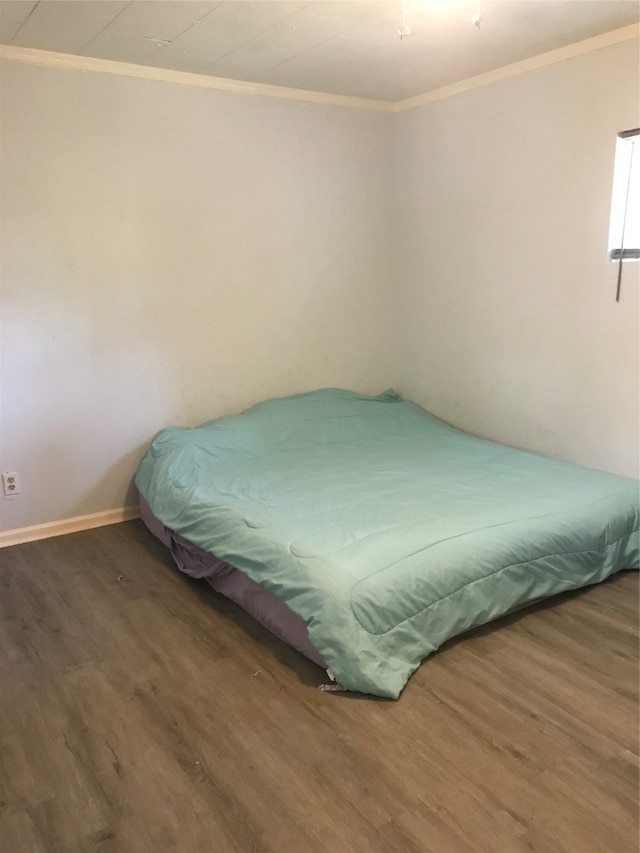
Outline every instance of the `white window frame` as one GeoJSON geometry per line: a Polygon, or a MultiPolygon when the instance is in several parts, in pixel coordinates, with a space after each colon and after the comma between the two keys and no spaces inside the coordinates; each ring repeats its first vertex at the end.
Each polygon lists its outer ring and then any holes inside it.
{"type": "Polygon", "coordinates": [[[609,260],[618,262],[640,260],[640,127],[619,133],[616,141],[608,248],[609,260]]]}

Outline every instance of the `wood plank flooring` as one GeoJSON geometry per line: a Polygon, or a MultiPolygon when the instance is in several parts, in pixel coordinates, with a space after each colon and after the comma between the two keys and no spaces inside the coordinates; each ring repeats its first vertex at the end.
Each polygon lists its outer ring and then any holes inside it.
{"type": "Polygon", "coordinates": [[[469,853],[638,851],[638,574],[625,572],[601,585],[513,616],[452,642],[421,666],[398,702],[318,691],[325,675],[204,584],[179,575],[165,551],[137,521],[0,551],[0,852],[5,853],[224,853],[228,851],[272,851],[276,853],[469,853]]]}

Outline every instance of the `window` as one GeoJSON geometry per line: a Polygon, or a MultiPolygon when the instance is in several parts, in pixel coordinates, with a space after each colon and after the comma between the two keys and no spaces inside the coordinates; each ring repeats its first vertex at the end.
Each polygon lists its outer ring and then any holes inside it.
{"type": "Polygon", "coordinates": [[[610,260],[617,261],[636,260],[640,259],[640,150],[640,128],[619,133],[616,141],[613,185],[608,246],[610,260]]]}

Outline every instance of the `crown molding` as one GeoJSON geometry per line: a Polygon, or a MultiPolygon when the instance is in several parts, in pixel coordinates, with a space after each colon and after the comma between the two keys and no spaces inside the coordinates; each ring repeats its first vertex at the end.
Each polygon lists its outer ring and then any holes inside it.
{"type": "Polygon", "coordinates": [[[197,87],[238,94],[254,95],[373,111],[390,112],[394,105],[390,102],[256,83],[128,63],[93,57],[73,55],[11,45],[0,44],[0,59],[25,63],[33,65],[102,73],[197,87]]]}
{"type": "Polygon", "coordinates": [[[640,24],[634,24],[553,50],[434,90],[392,104],[391,112],[400,112],[422,106],[523,74],[624,42],[640,38],[640,24]]]}
{"type": "Polygon", "coordinates": [[[592,37],[425,93],[397,102],[391,102],[283,87],[126,63],[105,59],[65,54],[11,45],[0,44],[0,59],[48,67],[97,72],[197,87],[237,94],[246,94],[357,109],[393,113],[413,109],[564,61],[624,42],[640,38],[640,23],[628,26],[592,37]]]}

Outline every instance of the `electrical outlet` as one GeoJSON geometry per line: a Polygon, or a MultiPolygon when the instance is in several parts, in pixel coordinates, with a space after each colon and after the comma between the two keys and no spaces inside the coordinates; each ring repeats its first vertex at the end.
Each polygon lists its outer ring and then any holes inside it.
{"type": "Polygon", "coordinates": [[[18,494],[20,492],[18,476],[17,472],[7,472],[2,474],[3,491],[5,496],[10,496],[18,494]]]}

